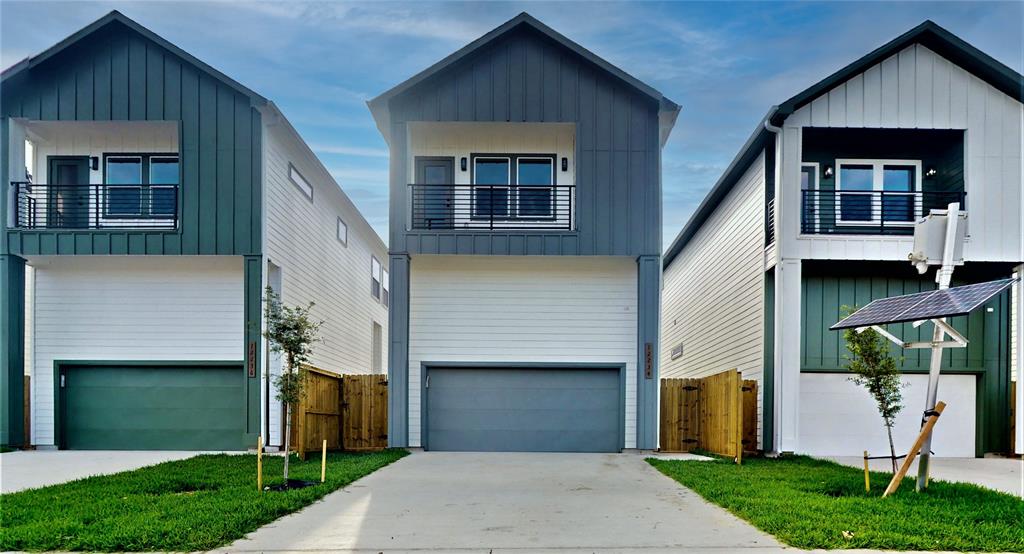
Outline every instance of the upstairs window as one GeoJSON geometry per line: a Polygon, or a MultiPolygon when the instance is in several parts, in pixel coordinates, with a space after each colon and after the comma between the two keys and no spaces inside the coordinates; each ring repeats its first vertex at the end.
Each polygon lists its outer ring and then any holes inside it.
{"type": "Polygon", "coordinates": [[[380,300],[381,294],[382,267],[379,261],[375,257],[371,257],[371,295],[376,299],[380,300]]]}
{"type": "Polygon", "coordinates": [[[920,160],[837,160],[836,209],[839,215],[839,223],[846,225],[873,225],[881,223],[890,223],[910,225],[921,213],[922,201],[920,192],[921,164],[920,160]]]}
{"type": "Polygon", "coordinates": [[[179,156],[175,154],[105,154],[103,211],[106,218],[162,218],[173,217],[177,210],[177,197],[180,180],[179,156]]]}
{"type": "Polygon", "coordinates": [[[389,272],[386,270],[382,270],[382,288],[383,290],[381,298],[382,305],[386,308],[389,307],[389,272]]]}
{"type": "Polygon", "coordinates": [[[290,162],[289,164],[288,173],[289,179],[300,191],[305,196],[311,201],[313,200],[313,187],[299,172],[290,162]]]}
{"type": "Polygon", "coordinates": [[[550,219],[554,215],[555,193],[555,155],[508,154],[499,156],[491,155],[473,155],[473,217],[477,219],[518,219],[529,220],[550,219]]]}
{"type": "Polygon", "coordinates": [[[336,227],[336,236],[338,241],[342,243],[342,245],[347,247],[348,235],[348,231],[347,224],[338,216],[336,227]]]}

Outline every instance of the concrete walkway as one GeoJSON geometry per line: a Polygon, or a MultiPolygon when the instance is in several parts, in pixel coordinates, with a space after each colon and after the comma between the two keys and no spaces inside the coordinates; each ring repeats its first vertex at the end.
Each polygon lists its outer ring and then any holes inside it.
{"type": "Polygon", "coordinates": [[[0,492],[6,493],[56,484],[79,479],[94,475],[116,473],[173,460],[183,459],[199,454],[195,452],[149,451],[77,451],[33,450],[12,452],[0,454],[0,492]]]}
{"type": "Polygon", "coordinates": [[[266,526],[225,548],[230,551],[359,551],[392,553],[402,551],[543,552],[558,551],[677,552],[682,548],[700,551],[727,552],[741,549],[778,550],[781,544],[659,473],[636,454],[418,453],[412,454],[305,509],[266,526]]]}
{"type": "MultiPolygon", "coordinates": [[[[1024,460],[1004,458],[952,458],[932,457],[931,462],[931,478],[938,480],[973,483],[991,489],[1015,495],[1024,499],[1024,460]]],[[[863,459],[859,457],[829,457],[829,459],[848,466],[863,468],[863,459]]],[[[892,472],[889,460],[870,460],[870,469],[879,471],[892,472]]],[[[917,471],[916,459],[908,473],[908,479],[916,479],[917,471]]]]}

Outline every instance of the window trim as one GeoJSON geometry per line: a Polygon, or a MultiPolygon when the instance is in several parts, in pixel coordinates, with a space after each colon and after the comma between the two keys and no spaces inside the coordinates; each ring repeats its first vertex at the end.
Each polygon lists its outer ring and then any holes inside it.
{"type": "Polygon", "coordinates": [[[180,192],[181,188],[183,170],[180,152],[102,152],[102,197],[100,201],[102,208],[102,219],[118,220],[163,219],[172,219],[176,218],[180,208],[180,193],[175,194],[175,205],[173,213],[161,214],[153,214],[152,209],[153,203],[152,188],[176,188],[180,192]],[[110,158],[138,158],[140,162],[140,182],[136,184],[126,184],[122,185],[108,183],[108,166],[110,158]],[[140,204],[138,213],[111,213],[109,207],[108,188],[128,188],[140,190],[140,204]],[[151,162],[153,158],[160,159],[176,158],[178,166],[178,178],[176,184],[151,184],[151,162]]]}
{"type": "Polygon", "coordinates": [[[347,248],[348,244],[348,226],[346,222],[339,216],[337,216],[336,229],[336,238],[343,246],[347,248]],[[340,235],[340,230],[344,227],[344,240],[340,235]]]}
{"type": "Polygon", "coordinates": [[[312,203],[314,199],[314,189],[313,185],[297,168],[292,162],[288,162],[288,180],[312,203]],[[298,176],[301,183],[297,182],[294,176],[298,176]]]}
{"type": "MultiPolygon", "coordinates": [[[[485,214],[479,214],[476,209],[475,189],[477,185],[476,180],[476,165],[478,159],[503,159],[509,161],[508,172],[507,216],[494,216],[492,219],[506,221],[551,221],[556,219],[555,206],[557,191],[557,180],[558,172],[557,167],[558,153],[523,153],[507,152],[505,153],[471,153],[470,174],[471,206],[471,219],[478,220],[491,220],[492,216],[485,214]],[[551,213],[547,216],[519,216],[518,172],[520,159],[531,160],[551,160],[551,213]]],[[[540,189],[542,185],[525,185],[529,189],[540,189]]],[[[500,187],[504,185],[479,185],[484,186],[500,187]]]]}
{"type": "Polygon", "coordinates": [[[922,216],[923,201],[922,192],[922,160],[902,159],[854,159],[844,158],[835,160],[836,226],[877,226],[883,224],[891,226],[911,226],[915,224],[916,219],[922,216]],[[906,193],[895,192],[895,194],[908,196],[914,199],[914,218],[908,221],[893,220],[895,221],[882,220],[881,205],[877,206],[872,200],[871,212],[872,220],[842,220],[841,198],[844,194],[851,195],[873,195],[884,191],[884,170],[886,166],[910,166],[914,168],[914,188],[906,193]],[[872,167],[872,189],[868,191],[842,191],[841,185],[842,165],[860,165],[872,167]]]}

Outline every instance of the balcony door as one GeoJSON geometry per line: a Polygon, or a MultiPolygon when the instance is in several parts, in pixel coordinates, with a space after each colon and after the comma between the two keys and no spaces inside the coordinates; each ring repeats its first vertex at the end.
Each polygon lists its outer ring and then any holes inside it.
{"type": "Polygon", "coordinates": [[[452,229],[454,214],[454,157],[415,157],[416,182],[413,191],[413,229],[452,229]]]}
{"type": "Polygon", "coordinates": [[[48,175],[47,220],[50,227],[74,229],[84,229],[89,227],[90,215],[89,156],[50,156],[48,160],[48,175]]]}

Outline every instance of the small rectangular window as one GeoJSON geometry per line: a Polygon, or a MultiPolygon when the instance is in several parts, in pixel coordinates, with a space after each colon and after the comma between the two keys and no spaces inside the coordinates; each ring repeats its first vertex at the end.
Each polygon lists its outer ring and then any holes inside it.
{"type": "Polygon", "coordinates": [[[381,298],[382,303],[385,308],[389,307],[389,272],[386,270],[382,270],[382,288],[383,290],[381,298]]]}
{"type": "Polygon", "coordinates": [[[348,234],[348,230],[347,225],[339,216],[337,219],[336,238],[345,246],[347,246],[348,234]]]}
{"type": "Polygon", "coordinates": [[[289,179],[311,202],[313,199],[313,187],[298,171],[293,165],[289,163],[289,179]]]}
{"type": "Polygon", "coordinates": [[[383,339],[382,326],[378,323],[374,321],[372,324],[372,338],[371,371],[375,374],[379,374],[383,372],[383,358],[382,354],[383,348],[383,339]]]}
{"type": "Polygon", "coordinates": [[[141,216],[143,212],[142,194],[143,190],[143,175],[142,171],[143,163],[141,156],[111,156],[106,159],[106,195],[105,210],[107,216],[141,216]]]}
{"type": "Polygon", "coordinates": [[[379,261],[375,257],[371,257],[371,295],[378,300],[381,298],[381,275],[382,267],[379,261]]]}

